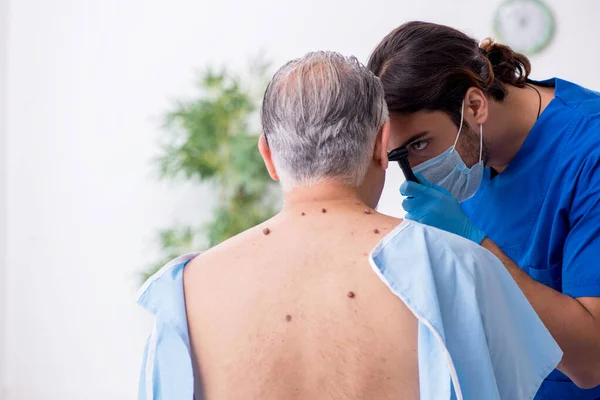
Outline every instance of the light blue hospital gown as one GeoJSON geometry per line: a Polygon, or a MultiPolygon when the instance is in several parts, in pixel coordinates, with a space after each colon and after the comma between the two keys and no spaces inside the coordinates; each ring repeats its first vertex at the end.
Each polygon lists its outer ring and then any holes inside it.
{"type": "MultiPolygon", "coordinates": [[[[407,305],[419,321],[418,338],[418,356],[421,400],[531,400],[544,379],[559,363],[562,352],[501,262],[487,250],[458,236],[406,220],[382,240],[371,253],[370,262],[373,270],[394,294],[407,305]]],[[[140,379],[139,400],[185,400],[193,398],[194,382],[185,309],[182,277],[184,266],[196,255],[192,254],[173,260],[152,277],[140,290],[138,303],[155,316],[155,326],[147,342],[140,379]]]]}

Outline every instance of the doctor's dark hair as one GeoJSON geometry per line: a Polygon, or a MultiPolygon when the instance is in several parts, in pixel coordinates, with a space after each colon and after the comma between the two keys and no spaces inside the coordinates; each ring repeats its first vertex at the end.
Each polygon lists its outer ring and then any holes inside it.
{"type": "Polygon", "coordinates": [[[402,25],[387,35],[370,56],[368,67],[382,82],[388,107],[390,113],[407,114],[423,110],[438,110],[448,113],[458,126],[460,119],[460,110],[463,98],[469,88],[474,87],[481,89],[488,97],[501,102],[507,94],[506,84],[524,88],[531,70],[531,65],[526,56],[514,52],[507,46],[496,43],[490,39],[484,40],[480,46],[476,40],[457,30],[446,26],[425,22],[413,21],[402,25]]]}

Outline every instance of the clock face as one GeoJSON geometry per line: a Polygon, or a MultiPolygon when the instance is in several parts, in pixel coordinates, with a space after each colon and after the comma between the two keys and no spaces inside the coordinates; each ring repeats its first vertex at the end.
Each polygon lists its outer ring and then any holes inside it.
{"type": "Polygon", "coordinates": [[[495,31],[499,41],[511,47],[514,51],[527,54],[532,54],[543,50],[550,42],[554,33],[554,18],[552,13],[548,7],[540,0],[510,0],[500,5],[496,13],[494,24],[495,31]]]}

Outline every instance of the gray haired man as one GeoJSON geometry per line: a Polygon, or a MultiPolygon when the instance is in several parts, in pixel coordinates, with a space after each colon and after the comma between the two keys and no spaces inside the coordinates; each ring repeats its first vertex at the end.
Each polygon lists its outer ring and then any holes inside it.
{"type": "Polygon", "coordinates": [[[284,191],[283,209],[276,216],[198,256],[172,261],[143,290],[141,303],[157,315],[157,328],[149,340],[143,386],[146,393],[158,394],[167,399],[184,399],[194,388],[196,398],[217,399],[451,399],[530,399],[541,382],[560,360],[560,350],[500,262],[490,253],[466,239],[432,228],[380,214],[375,211],[385,181],[389,133],[387,109],[381,82],[354,58],[331,52],[317,52],[287,63],[276,73],[266,91],[261,116],[265,134],[259,139],[259,151],[272,178],[280,181],[284,191]]]}

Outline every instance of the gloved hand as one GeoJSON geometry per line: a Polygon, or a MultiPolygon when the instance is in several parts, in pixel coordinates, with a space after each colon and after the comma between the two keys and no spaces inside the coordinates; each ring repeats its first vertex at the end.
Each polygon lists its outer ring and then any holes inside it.
{"type": "Polygon", "coordinates": [[[454,196],[445,189],[429,182],[421,174],[415,174],[421,183],[406,181],[401,185],[400,193],[407,198],[403,201],[402,205],[407,214],[405,218],[438,228],[461,236],[479,244],[485,239],[486,234],[473,224],[467,216],[454,196]]]}

